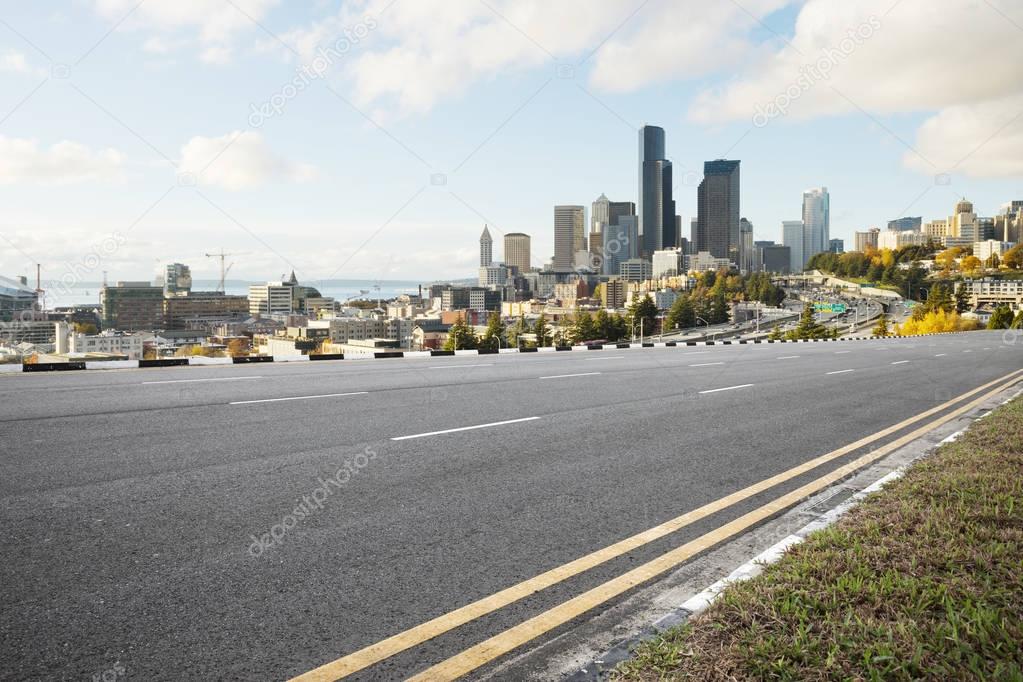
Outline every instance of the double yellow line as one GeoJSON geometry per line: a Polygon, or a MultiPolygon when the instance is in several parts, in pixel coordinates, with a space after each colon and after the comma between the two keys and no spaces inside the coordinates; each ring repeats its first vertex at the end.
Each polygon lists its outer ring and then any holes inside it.
{"type": "Polygon", "coordinates": [[[941,425],[973,409],[990,397],[1023,379],[1020,369],[876,433],[752,485],[649,529],[402,632],[293,678],[291,682],[333,682],[370,666],[542,590],[625,554],[742,501],[901,430],[997,385],[990,391],[931,422],[872,451],[754,510],[646,563],[494,636],[416,675],[413,680],[450,680],[465,675],[526,643],[649,580],[680,565],[697,554],[741,532],[868,465],[941,425]]]}

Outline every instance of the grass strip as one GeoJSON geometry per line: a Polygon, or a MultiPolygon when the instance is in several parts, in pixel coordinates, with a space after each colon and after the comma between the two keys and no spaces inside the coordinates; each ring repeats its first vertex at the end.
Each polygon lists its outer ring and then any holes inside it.
{"type": "Polygon", "coordinates": [[[757,577],[729,586],[706,612],[644,644],[611,675],[617,681],[681,680],[1023,680],[1023,399],[1016,399],[975,424],[961,437],[911,466],[905,476],[864,500],[832,526],[811,535],[757,577]]]}

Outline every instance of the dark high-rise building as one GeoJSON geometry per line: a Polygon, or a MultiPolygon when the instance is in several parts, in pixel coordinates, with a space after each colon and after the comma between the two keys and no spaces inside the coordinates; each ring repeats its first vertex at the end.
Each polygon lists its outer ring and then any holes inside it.
{"type": "Polygon", "coordinates": [[[639,132],[639,180],[638,225],[641,255],[650,258],[653,252],[665,247],[674,247],[677,241],[675,214],[675,203],[672,197],[672,164],[665,157],[665,134],[662,128],[654,126],[643,126],[639,132]]]}
{"type": "Polygon", "coordinates": [[[901,231],[921,231],[922,217],[904,217],[898,219],[892,220],[888,222],[888,230],[901,231]]]}
{"type": "Polygon", "coordinates": [[[718,258],[728,258],[738,266],[741,246],[740,223],[740,161],[721,159],[704,163],[704,178],[698,187],[698,200],[696,241],[695,250],[706,251],[718,258]]]}

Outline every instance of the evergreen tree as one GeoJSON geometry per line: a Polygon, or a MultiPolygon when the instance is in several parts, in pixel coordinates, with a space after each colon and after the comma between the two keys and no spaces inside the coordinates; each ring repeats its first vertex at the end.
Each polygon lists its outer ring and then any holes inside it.
{"type": "Polygon", "coordinates": [[[529,332],[529,327],[525,320],[524,316],[521,314],[516,323],[508,332],[508,342],[510,346],[518,347],[522,335],[529,332]]]}
{"type": "Polygon", "coordinates": [[[474,349],[478,348],[478,339],[475,333],[472,329],[466,322],[463,316],[459,316],[454,324],[450,327],[447,339],[444,346],[444,350],[455,350],[474,349]]]}
{"type": "Polygon", "coordinates": [[[589,312],[585,311],[580,311],[575,317],[569,333],[570,340],[574,343],[581,343],[599,338],[596,332],[595,322],[589,312]]]}
{"type": "Polygon", "coordinates": [[[488,318],[487,326],[483,335],[479,342],[479,348],[490,349],[499,349],[508,342],[505,340],[506,332],[506,327],[498,311],[493,311],[488,318]]]}
{"type": "Polygon", "coordinates": [[[637,334],[648,335],[655,334],[658,311],[656,305],[648,294],[641,298],[634,300],[628,311],[629,322],[637,334]]]}
{"type": "Polygon", "coordinates": [[[966,292],[965,284],[961,284],[956,290],[954,299],[955,301],[955,308],[956,312],[961,313],[965,312],[969,306],[969,301],[966,292]]]}
{"type": "Polygon", "coordinates": [[[810,302],[806,302],[797,327],[786,334],[786,337],[793,340],[800,339],[829,338],[833,336],[837,336],[837,330],[833,332],[815,319],[815,312],[814,305],[810,302]]]}
{"type": "Polygon", "coordinates": [[[690,328],[696,326],[695,309],[692,300],[688,294],[681,293],[670,308],[665,321],[665,326],[667,331],[690,328]]]}
{"type": "Polygon", "coordinates": [[[550,345],[552,341],[552,335],[551,330],[547,322],[545,314],[541,313],[537,320],[534,328],[534,332],[536,336],[536,346],[541,347],[550,345]]]}
{"type": "Polygon", "coordinates": [[[723,290],[718,290],[714,296],[710,311],[710,317],[708,318],[711,324],[725,324],[730,320],[729,307],[723,290]]]}
{"type": "Polygon", "coordinates": [[[594,333],[598,339],[613,340],[612,320],[606,309],[601,308],[595,313],[593,321],[594,333]]]}
{"type": "Polygon", "coordinates": [[[987,325],[987,329],[992,330],[1008,329],[1013,323],[1013,314],[1009,306],[1004,305],[996,307],[987,325]]]}
{"type": "Polygon", "coordinates": [[[1016,315],[1009,329],[1019,330],[1023,330],[1023,310],[1020,310],[1016,315]]]}
{"type": "Polygon", "coordinates": [[[629,336],[629,322],[619,313],[615,313],[611,320],[608,339],[610,341],[618,341],[629,336]]]}

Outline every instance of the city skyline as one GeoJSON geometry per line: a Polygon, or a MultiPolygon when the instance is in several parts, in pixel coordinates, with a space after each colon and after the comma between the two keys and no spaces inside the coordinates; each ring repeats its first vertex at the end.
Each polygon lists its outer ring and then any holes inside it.
{"type": "Polygon", "coordinates": [[[173,15],[154,0],[128,18],[129,3],[113,0],[52,11],[27,5],[10,9],[0,42],[4,154],[0,194],[6,205],[0,272],[32,276],[32,263],[43,262],[45,278],[55,279],[117,232],[126,239],[88,279],[98,281],[103,268],[125,279],[149,278],[171,261],[190,262],[196,279],[216,279],[218,264],[202,255],[217,248],[248,254],[234,265],[237,278],[256,280],[294,268],[308,278],[427,279],[470,276],[478,254],[468,238],[487,222],[498,241],[508,231],[532,234],[535,254],[553,253],[549,207],[564,203],[587,205],[601,192],[617,200],[638,200],[634,135],[647,120],[665,128],[677,210],[684,226],[695,214],[701,163],[719,157],[743,159],[743,213],[756,227],[755,238],[781,241],[780,221],[797,217],[793,196],[806,187],[827,185],[837,198],[830,234],[853,244],[853,234],[904,216],[942,217],[964,195],[987,217],[1019,191],[1018,111],[1020,47],[1011,11],[952,1],[940,17],[932,17],[925,2],[905,0],[889,13],[888,3],[764,2],[748,8],[726,7],[717,15],[688,11],[689,3],[652,2],[631,18],[628,3],[611,2],[586,10],[587,22],[561,22],[565,9],[494,5],[513,27],[483,6],[470,8],[472,28],[429,3],[326,3],[307,9],[254,0],[241,7],[280,42],[240,13],[197,1],[173,15]],[[814,80],[780,112],[777,99],[823,51],[822,45],[837,49],[828,80],[814,80]],[[419,66],[384,77],[390,50],[414,57],[443,56],[457,73],[457,84],[419,66]],[[930,50],[949,25],[1005,47],[998,53],[930,50]],[[670,61],[651,47],[660,31],[677,32],[686,17],[698,39],[678,47],[670,61]],[[294,92],[286,87],[317,55],[324,48],[329,68],[294,92]],[[493,70],[467,46],[484,30],[501,67],[493,70]],[[416,46],[409,26],[432,13],[433,38],[416,46]],[[731,61],[707,56],[720,44],[733,45],[731,61]],[[867,37],[844,43],[847,31],[861,27],[867,37]]]}

